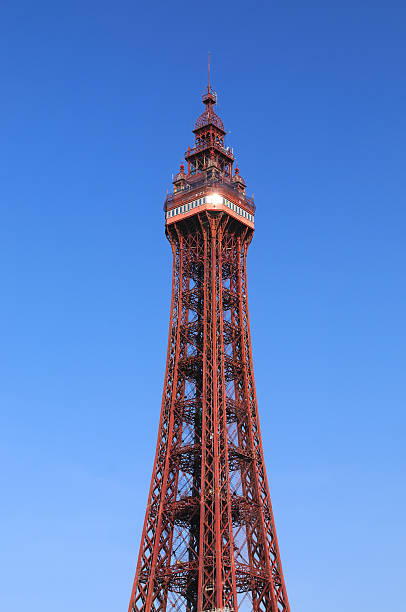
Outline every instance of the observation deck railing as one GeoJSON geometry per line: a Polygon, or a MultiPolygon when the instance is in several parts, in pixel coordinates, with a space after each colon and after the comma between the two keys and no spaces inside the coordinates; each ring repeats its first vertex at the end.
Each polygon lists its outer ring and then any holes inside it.
{"type": "Polygon", "coordinates": [[[189,149],[185,153],[186,158],[205,149],[212,147],[216,148],[230,158],[234,160],[234,156],[230,147],[225,147],[218,142],[209,140],[195,145],[195,147],[189,149]]]}

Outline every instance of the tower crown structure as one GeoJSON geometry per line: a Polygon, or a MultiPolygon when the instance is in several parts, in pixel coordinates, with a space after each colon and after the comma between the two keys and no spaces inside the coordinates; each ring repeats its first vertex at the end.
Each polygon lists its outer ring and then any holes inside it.
{"type": "Polygon", "coordinates": [[[217,99],[210,83],[203,94],[204,110],[194,125],[195,144],[185,152],[185,162],[173,179],[173,191],[165,200],[165,231],[173,252],[172,296],[166,370],[156,453],[134,584],[128,612],[290,612],[283,575],[263,455],[253,369],[247,297],[246,253],[254,232],[255,202],[246,195],[246,184],[236,167],[233,175],[234,155],[226,145],[224,125],[214,109],[217,99]]]}
{"type": "Polygon", "coordinates": [[[179,171],[174,177],[173,181],[174,189],[173,194],[168,195],[165,203],[166,221],[167,226],[182,219],[195,215],[204,210],[212,210],[223,211],[238,219],[253,230],[254,226],[255,207],[253,198],[249,198],[246,194],[246,185],[237,167],[233,176],[234,155],[230,147],[226,147],[225,140],[226,132],[222,121],[214,109],[218,97],[209,82],[208,86],[202,96],[205,108],[202,114],[197,118],[193,132],[195,136],[195,142],[193,148],[189,147],[185,154],[187,168],[182,164],[179,171]]]}

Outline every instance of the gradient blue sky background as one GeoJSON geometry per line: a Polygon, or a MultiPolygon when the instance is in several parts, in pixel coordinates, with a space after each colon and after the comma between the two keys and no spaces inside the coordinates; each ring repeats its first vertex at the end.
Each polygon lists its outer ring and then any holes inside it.
{"type": "Polygon", "coordinates": [[[218,111],[224,121],[241,170],[257,203],[256,231],[249,255],[249,293],[255,369],[265,452],[286,581],[293,612],[323,612],[401,610],[405,600],[405,246],[406,10],[403,2],[347,1],[202,2],[184,3],[76,0],[65,2],[3,2],[0,11],[0,253],[0,404],[1,408],[0,609],[9,612],[116,612],[127,609],[153,462],[165,361],[170,297],[170,248],[164,236],[162,205],[165,193],[193,137],[191,129],[202,108],[200,95],[206,84],[206,51],[213,53],[213,83],[219,95],[218,111]]]}

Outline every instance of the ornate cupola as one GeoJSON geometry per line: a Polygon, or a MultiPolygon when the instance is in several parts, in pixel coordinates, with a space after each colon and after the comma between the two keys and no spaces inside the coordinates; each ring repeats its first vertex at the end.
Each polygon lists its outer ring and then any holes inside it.
{"type": "Polygon", "coordinates": [[[211,88],[210,79],[208,85],[202,96],[205,109],[195,122],[195,127],[193,131],[195,135],[195,145],[193,149],[189,148],[185,156],[188,166],[188,175],[192,176],[198,173],[206,171],[210,171],[210,177],[213,178],[220,175],[232,178],[232,167],[234,158],[230,148],[226,148],[224,142],[224,138],[226,134],[223,123],[214,110],[217,99],[216,92],[211,88]]]}

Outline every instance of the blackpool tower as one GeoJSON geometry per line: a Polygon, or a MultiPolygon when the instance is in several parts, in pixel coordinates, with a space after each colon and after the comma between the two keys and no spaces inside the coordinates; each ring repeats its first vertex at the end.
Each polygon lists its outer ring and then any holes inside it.
{"type": "Polygon", "coordinates": [[[224,139],[226,134],[222,121],[215,112],[216,96],[210,84],[203,95],[204,110],[195,123],[195,144],[185,153],[186,169],[183,163],[173,180],[174,190],[165,200],[165,231],[173,252],[172,296],[166,369],[156,454],[129,612],[290,612],[281,563],[264,461],[254,379],[247,296],[247,251],[254,232],[255,208],[253,199],[246,196],[246,185],[237,166],[233,172],[234,156],[224,139]]]}

